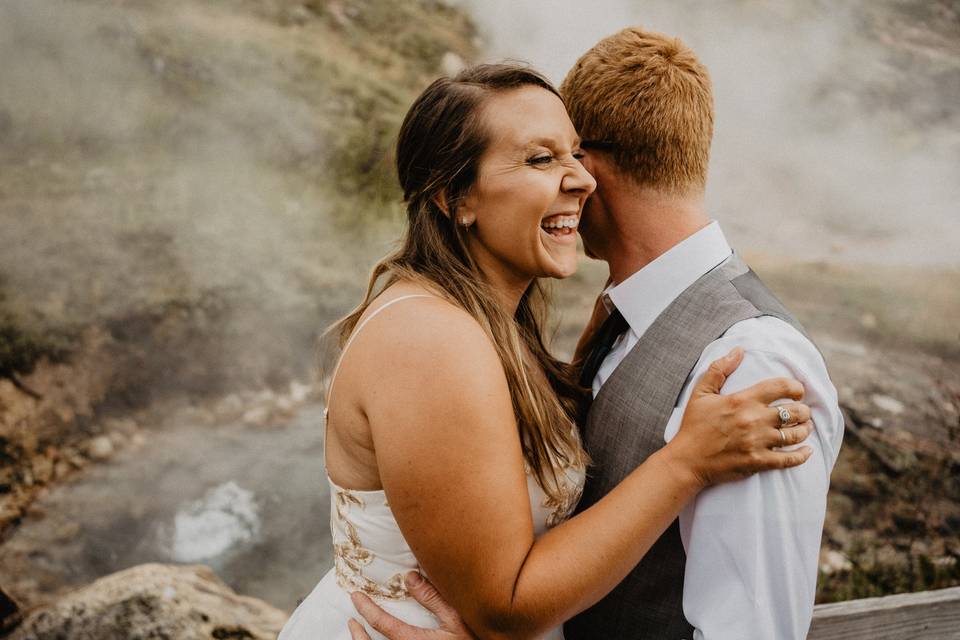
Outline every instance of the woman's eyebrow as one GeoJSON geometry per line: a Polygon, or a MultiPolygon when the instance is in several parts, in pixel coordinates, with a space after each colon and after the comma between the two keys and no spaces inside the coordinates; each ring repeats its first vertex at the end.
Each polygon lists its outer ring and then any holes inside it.
{"type": "MultiPolygon", "coordinates": [[[[526,144],[524,148],[531,148],[537,146],[556,148],[562,146],[562,144],[558,139],[550,137],[539,137],[531,140],[526,144]]],[[[576,136],[573,140],[573,147],[579,146],[581,141],[580,137],[576,136]]]]}

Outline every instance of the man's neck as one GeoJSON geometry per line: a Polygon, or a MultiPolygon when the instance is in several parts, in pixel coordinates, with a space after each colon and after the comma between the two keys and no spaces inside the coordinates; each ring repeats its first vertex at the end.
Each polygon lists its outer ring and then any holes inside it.
{"type": "Polygon", "coordinates": [[[615,205],[614,218],[617,222],[617,233],[607,257],[611,277],[614,283],[622,282],[681,242],[709,224],[710,220],[706,214],[702,194],[665,194],[656,190],[640,188],[615,205]]]}

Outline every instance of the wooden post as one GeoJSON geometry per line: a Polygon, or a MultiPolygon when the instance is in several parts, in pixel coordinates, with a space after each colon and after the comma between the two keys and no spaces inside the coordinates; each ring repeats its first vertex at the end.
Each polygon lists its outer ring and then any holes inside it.
{"type": "Polygon", "coordinates": [[[816,606],[808,640],[937,640],[960,639],[960,586],[940,590],[912,593],[826,604],[816,606]]]}

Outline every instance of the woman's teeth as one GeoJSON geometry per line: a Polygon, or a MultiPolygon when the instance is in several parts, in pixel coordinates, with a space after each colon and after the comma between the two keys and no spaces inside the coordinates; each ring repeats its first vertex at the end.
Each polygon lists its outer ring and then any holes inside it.
{"type": "Polygon", "coordinates": [[[572,217],[552,218],[546,220],[541,223],[541,227],[545,229],[548,233],[559,234],[568,234],[573,232],[576,228],[578,224],[578,217],[570,216],[572,217]]]}

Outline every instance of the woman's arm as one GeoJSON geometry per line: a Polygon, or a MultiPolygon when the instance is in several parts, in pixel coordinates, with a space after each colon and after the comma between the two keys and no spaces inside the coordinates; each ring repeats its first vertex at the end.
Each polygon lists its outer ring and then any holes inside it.
{"type": "MultiPolygon", "coordinates": [[[[696,492],[722,477],[715,476],[721,468],[728,478],[762,468],[778,468],[802,462],[806,452],[776,453],[766,449],[778,435],[770,420],[770,432],[733,426],[717,430],[715,425],[769,420],[771,411],[761,417],[760,409],[775,398],[800,396],[799,383],[781,382],[757,401],[756,390],[723,399],[704,396],[703,403],[691,403],[692,425],[712,428],[683,429],[670,445],[657,452],[597,504],[535,540],[521,449],[507,383],[495,350],[476,322],[462,311],[437,300],[427,318],[412,305],[394,312],[394,322],[384,324],[364,353],[363,370],[377,373],[360,401],[372,430],[380,477],[401,530],[430,579],[480,637],[534,637],[596,602],[627,574],[696,492]],[[731,411],[740,408],[737,420],[730,420],[731,411]],[[731,459],[739,461],[731,473],[731,459]]],[[[790,436],[807,433],[801,426],[790,436]]]]}

